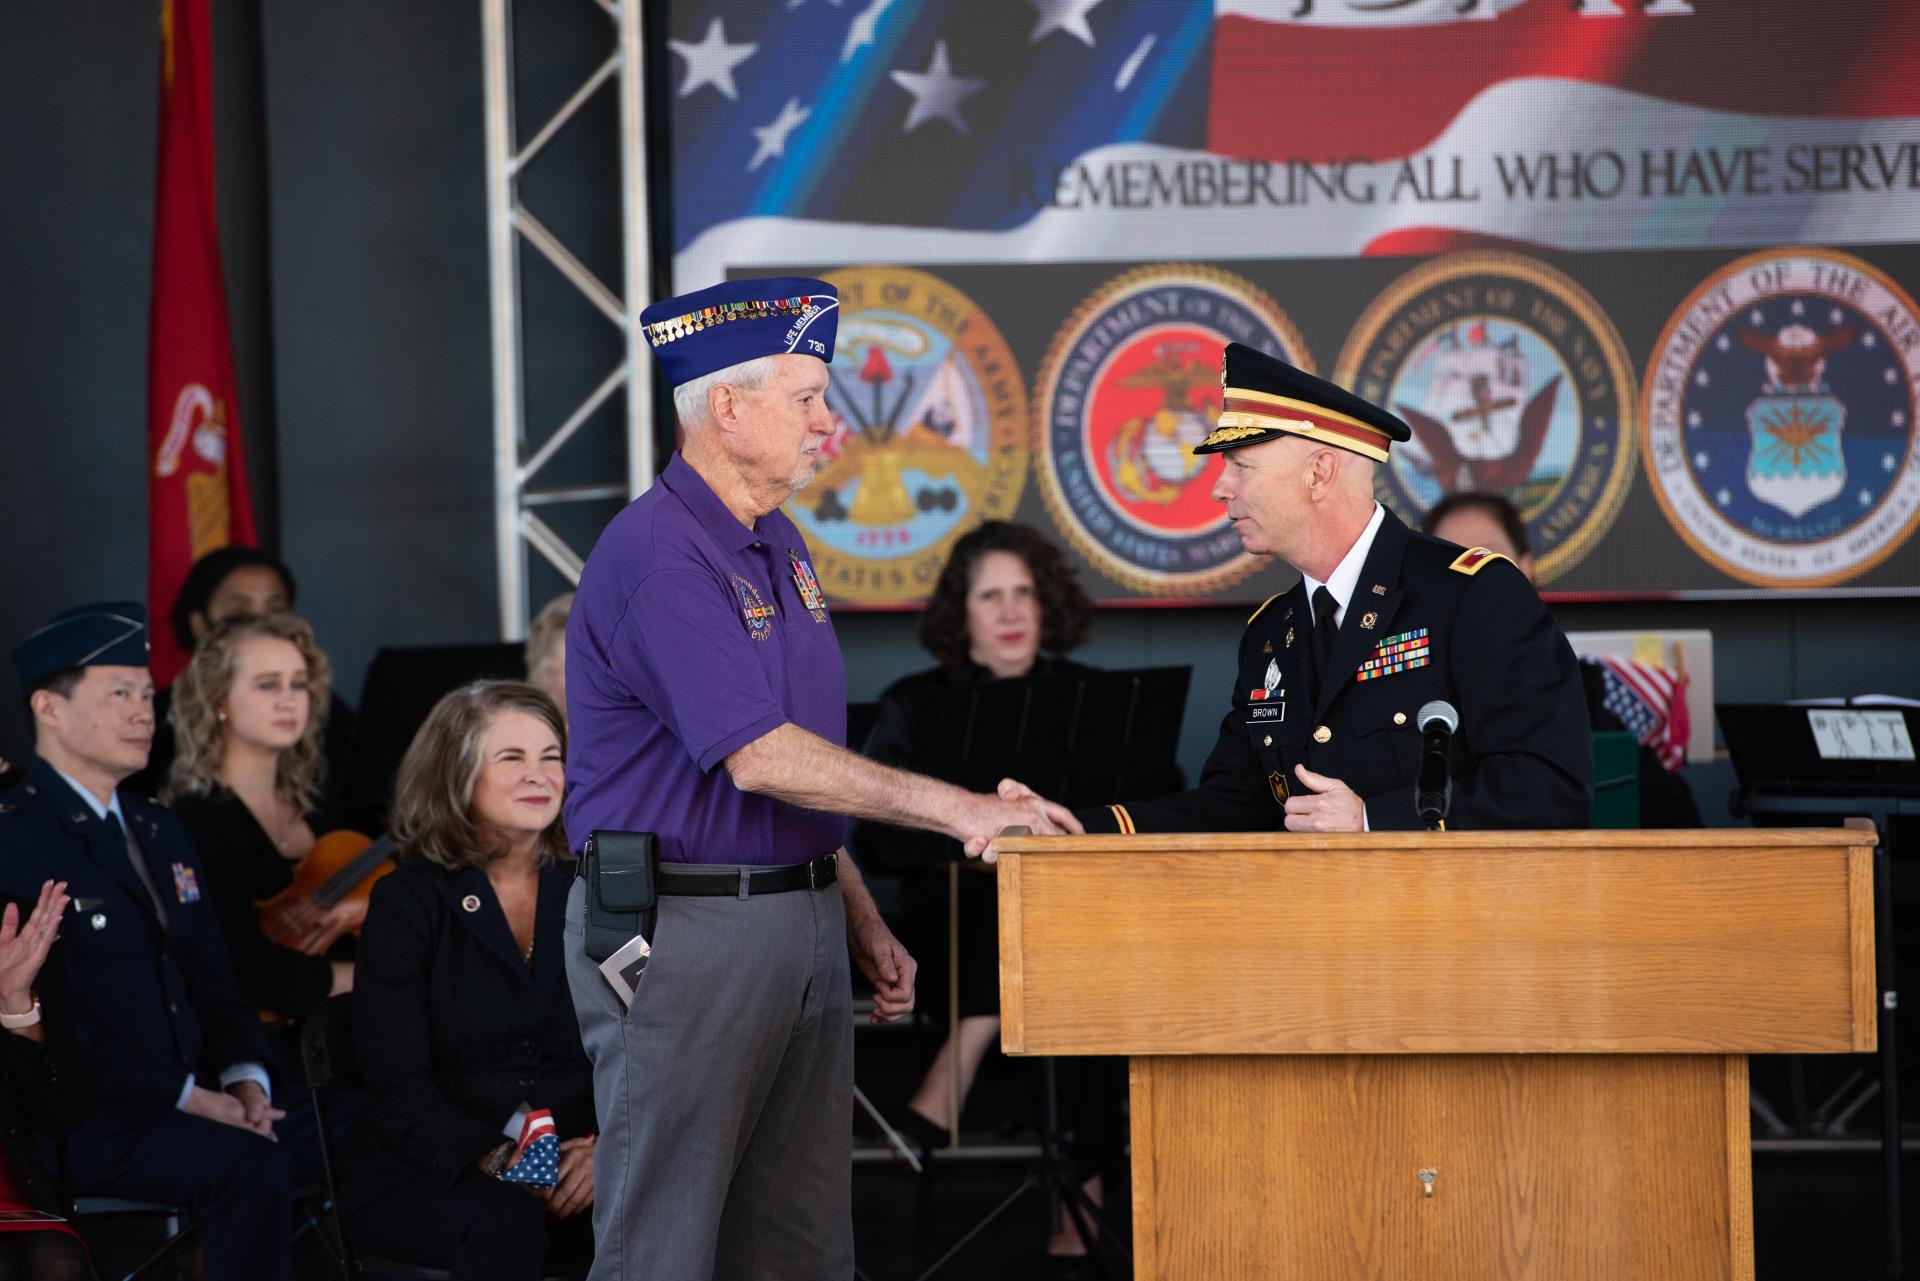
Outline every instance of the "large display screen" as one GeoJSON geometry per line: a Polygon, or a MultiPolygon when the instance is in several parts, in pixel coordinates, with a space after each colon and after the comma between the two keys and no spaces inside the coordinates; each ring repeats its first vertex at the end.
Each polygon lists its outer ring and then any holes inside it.
{"type": "Polygon", "coordinates": [[[1634,595],[1920,591],[1920,456],[1914,430],[1920,346],[1920,6],[1897,0],[1216,0],[673,0],[672,232],[676,289],[774,269],[817,272],[842,289],[829,464],[790,505],[835,605],[908,605],[923,599],[952,541],[984,518],[1022,519],[1067,546],[1098,598],[1125,604],[1263,596],[1211,490],[1220,460],[1189,453],[1219,408],[1219,349],[1230,340],[1258,346],[1395,410],[1415,433],[1377,473],[1378,497],[1411,522],[1446,493],[1496,490],[1520,506],[1549,593],[1634,595]]]}

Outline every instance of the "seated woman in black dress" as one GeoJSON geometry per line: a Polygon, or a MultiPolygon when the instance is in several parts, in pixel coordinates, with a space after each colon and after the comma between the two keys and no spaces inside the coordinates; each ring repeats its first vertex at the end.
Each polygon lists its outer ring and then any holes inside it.
{"type": "MultiPolygon", "coordinates": [[[[1018,524],[989,520],[957,541],[920,618],[919,639],[941,665],[899,680],[884,691],[865,754],[883,763],[924,769],[912,708],[939,694],[988,680],[1041,678],[1087,669],[1063,656],[1084,641],[1093,620],[1093,606],[1057,547],[1036,531],[1018,524]]],[[[985,1056],[1000,1034],[996,881],[976,863],[961,868],[959,901],[958,1036],[941,1047],[908,1104],[905,1129],[924,1146],[944,1146],[952,1123],[951,1104],[956,1070],[962,1106],[985,1056]]],[[[944,1014],[946,978],[947,879],[921,876],[908,882],[909,914],[918,925],[919,988],[931,1010],[944,1014]]],[[[861,823],[852,834],[856,853],[884,866],[929,866],[958,855],[956,844],[940,835],[861,823]]]]}
{"type": "Polygon", "coordinates": [[[64,1213],[47,1173],[34,1133],[54,1137],[69,1134],[85,1119],[93,1101],[85,1063],[74,1038],[63,955],[55,939],[69,901],[65,884],[47,881],[36,904],[8,904],[0,914],[0,1052],[0,1220],[0,1281],[88,1281],[95,1276],[84,1245],[60,1216],[64,1213]]]}
{"type": "Polygon", "coordinates": [[[367,1108],[342,1143],[342,1205],[347,1233],[358,1251],[450,1270],[457,1281],[535,1281],[555,1254],[590,1255],[594,1125],[591,1068],[582,1045],[564,966],[562,935],[565,897],[574,873],[559,820],[564,776],[565,726],[554,703],[530,685],[483,681],[446,695],[423,724],[400,766],[392,830],[401,851],[397,869],[375,885],[360,942],[354,999],[355,1040],[366,1082],[367,1108]],[[561,1144],[557,1187],[543,1192],[499,1179],[515,1161],[515,1138],[534,1109],[551,1112],[561,1144]]]}
{"type": "Polygon", "coordinates": [[[365,901],[348,899],[313,921],[313,931],[301,950],[277,944],[263,932],[254,905],[288,888],[296,865],[330,825],[317,811],[324,764],[322,748],[331,684],[330,667],[306,622],[289,613],[228,618],[204,632],[187,668],[173,687],[172,708],[178,750],[161,796],[189,829],[207,872],[207,890],[226,939],[242,994],[255,1006],[297,1021],[328,995],[351,989],[352,963],[325,955],[341,932],[358,927],[365,901]]]}

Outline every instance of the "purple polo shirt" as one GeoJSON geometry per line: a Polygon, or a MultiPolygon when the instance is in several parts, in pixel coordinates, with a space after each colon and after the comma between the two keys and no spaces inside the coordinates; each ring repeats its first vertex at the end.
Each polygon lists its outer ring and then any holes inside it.
{"type": "Polygon", "coordinates": [[[566,661],[569,738],[565,822],[570,845],[577,852],[593,829],[649,831],[659,836],[662,861],[778,865],[805,861],[838,848],[846,840],[847,820],[738,790],[722,765],[728,755],[786,722],[796,724],[839,746],[845,742],[845,674],[836,636],[813,575],[805,541],[787,516],[776,509],[747,529],[677,451],[653,487],[618,514],[603,532],[584,568],[568,623],[566,661]]]}

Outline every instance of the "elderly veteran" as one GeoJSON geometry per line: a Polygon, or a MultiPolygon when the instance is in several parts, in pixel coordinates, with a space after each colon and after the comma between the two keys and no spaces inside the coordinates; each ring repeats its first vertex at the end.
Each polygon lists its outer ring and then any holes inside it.
{"type": "MultiPolygon", "coordinates": [[[[1230,706],[1196,788],[1158,799],[1079,813],[1088,832],[1289,831],[1339,832],[1419,829],[1415,795],[1421,752],[1418,710],[1441,699],[1459,712],[1447,759],[1452,788],[1451,829],[1586,827],[1592,769],[1589,729],[1576,656],[1523,573],[1509,560],[1480,547],[1467,550],[1411,530],[1374,499],[1374,468],[1412,434],[1403,421],[1341,388],[1251,348],[1232,343],[1224,350],[1224,412],[1195,453],[1225,452],[1226,464],[1213,489],[1248,552],[1276,556],[1300,572],[1301,582],[1264,603],[1249,619],[1234,661],[1230,706]]],[[[1002,795],[1026,795],[1018,785],[1002,785],[1002,795]]]]}
{"type": "Polygon", "coordinates": [[[979,847],[1008,824],[1048,833],[1079,828],[1067,811],[1037,799],[983,796],[866,760],[844,749],[846,682],[833,624],[800,532],[779,507],[812,477],[833,424],[826,402],[839,302],[833,287],[815,279],[738,280],[648,307],[641,321],[673,392],[685,442],[651,489],[611,521],[586,563],[568,625],[566,667],[571,740],[565,822],[573,850],[638,831],[657,841],[659,894],[647,960],[625,1005],[589,951],[588,895],[606,907],[606,876],[575,883],[567,907],[567,964],[583,1040],[594,1067],[597,1121],[594,1279],[851,1278],[851,1010],[848,951],[877,989],[876,1019],[910,1011],[914,965],[882,921],[844,849],[847,815],[936,830],[979,847]]]}
{"type": "Polygon", "coordinates": [[[147,762],[155,725],[144,607],[134,602],[109,602],[64,612],[22,641],[12,653],[34,722],[35,754],[24,783],[0,796],[0,895],[31,902],[47,878],[67,882],[73,910],[61,932],[71,972],[73,1023],[96,1095],[92,1114],[69,1138],[71,1192],[179,1204],[199,1218],[207,1281],[293,1281],[290,1209],[295,1178],[319,1171],[310,1105],[283,1112],[270,1099],[272,1060],[259,1016],[240,996],[200,860],[185,828],[173,814],[122,785],[147,762]]]}

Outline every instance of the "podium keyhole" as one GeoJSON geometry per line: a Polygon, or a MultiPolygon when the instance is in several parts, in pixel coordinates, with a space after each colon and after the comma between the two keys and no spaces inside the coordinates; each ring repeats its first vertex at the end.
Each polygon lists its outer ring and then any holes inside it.
{"type": "Polygon", "coordinates": [[[1422,1186],[1422,1192],[1425,1197],[1432,1198],[1435,1194],[1435,1186],[1438,1176],[1438,1170],[1431,1168],[1424,1168],[1418,1171],[1418,1178],[1422,1186]]]}

